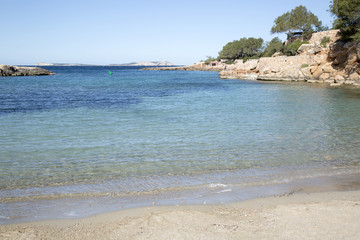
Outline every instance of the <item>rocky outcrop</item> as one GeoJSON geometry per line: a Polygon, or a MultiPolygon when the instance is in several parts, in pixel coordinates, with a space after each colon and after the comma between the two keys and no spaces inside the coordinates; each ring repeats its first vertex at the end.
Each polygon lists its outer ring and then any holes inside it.
{"type": "Polygon", "coordinates": [[[54,73],[45,69],[40,68],[36,67],[22,67],[6,65],[0,65],[0,76],[24,76],[43,75],[50,75],[54,74],[54,73]]]}
{"type": "Polygon", "coordinates": [[[224,70],[226,68],[226,64],[220,64],[216,66],[211,66],[198,63],[200,64],[195,64],[186,66],[172,67],[151,67],[141,69],[143,70],[152,70],[171,71],[219,71],[219,72],[224,70]]]}
{"type": "Polygon", "coordinates": [[[299,81],[305,81],[311,83],[329,83],[332,87],[343,84],[360,85],[360,43],[344,43],[339,40],[338,30],[331,30],[323,32],[314,33],[308,44],[303,44],[298,50],[298,56],[281,56],[262,58],[254,60],[250,60],[245,63],[241,60],[232,65],[228,65],[224,70],[219,73],[221,78],[233,78],[255,80],[299,81]],[[322,44],[323,37],[328,37],[329,41],[326,46],[322,44]]]}
{"type": "Polygon", "coordinates": [[[344,84],[360,86],[360,43],[345,43],[340,41],[339,30],[330,30],[328,31],[314,33],[308,43],[301,45],[297,51],[298,55],[294,56],[283,56],[279,53],[275,53],[272,57],[266,57],[258,59],[252,59],[245,62],[242,60],[236,60],[234,64],[229,64],[221,63],[215,66],[206,65],[202,62],[193,65],[180,67],[148,68],[144,70],[163,70],[214,71],[219,71],[220,78],[229,79],[264,80],[267,81],[303,81],[311,83],[328,83],[332,86],[335,86],[344,84]]]}
{"type": "Polygon", "coordinates": [[[257,59],[250,60],[244,63],[242,60],[237,60],[235,64],[231,66],[227,66],[225,70],[221,71],[219,74],[221,78],[235,78],[253,80],[272,80],[295,81],[305,81],[306,77],[301,71],[299,65],[307,65],[311,62],[309,56],[305,55],[297,55],[299,56],[289,57],[284,56],[274,57],[269,57],[257,59]]]}

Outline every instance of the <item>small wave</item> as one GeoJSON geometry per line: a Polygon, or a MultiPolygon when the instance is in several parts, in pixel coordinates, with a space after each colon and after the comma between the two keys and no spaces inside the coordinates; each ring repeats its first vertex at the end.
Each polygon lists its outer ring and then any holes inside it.
{"type": "Polygon", "coordinates": [[[218,183],[212,183],[208,185],[210,186],[208,187],[213,188],[219,188],[221,187],[224,188],[229,186],[224,184],[218,183]]]}
{"type": "Polygon", "coordinates": [[[232,192],[232,189],[228,188],[229,189],[226,189],[216,192],[219,193],[232,192]]]}
{"type": "Polygon", "coordinates": [[[65,214],[66,216],[75,217],[79,215],[80,214],[78,214],[74,211],[69,211],[71,212],[66,212],[65,214]]]}

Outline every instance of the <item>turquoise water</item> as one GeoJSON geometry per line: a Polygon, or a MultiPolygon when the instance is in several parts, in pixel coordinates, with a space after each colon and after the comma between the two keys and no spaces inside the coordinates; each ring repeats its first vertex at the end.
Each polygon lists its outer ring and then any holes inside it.
{"type": "Polygon", "coordinates": [[[221,80],[216,72],[143,71],[133,67],[48,67],[57,74],[50,76],[0,78],[0,223],[53,218],[81,217],[104,211],[149,204],[155,201],[164,204],[171,204],[185,200],[190,203],[235,201],[249,198],[252,187],[259,197],[276,191],[274,186],[321,177],[360,174],[360,91],[355,89],[334,89],[312,84],[300,84],[268,83],[237,80],[221,80]],[[109,76],[109,69],[114,73],[109,76]]]}

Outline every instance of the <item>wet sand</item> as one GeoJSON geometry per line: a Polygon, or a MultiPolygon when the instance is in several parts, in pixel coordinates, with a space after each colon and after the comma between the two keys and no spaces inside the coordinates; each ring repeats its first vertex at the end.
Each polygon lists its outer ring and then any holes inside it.
{"type": "Polygon", "coordinates": [[[257,199],[236,203],[220,205],[194,205],[158,206],[130,209],[98,215],[89,218],[68,220],[55,220],[7,225],[0,226],[0,239],[355,239],[360,239],[360,191],[339,191],[337,192],[309,193],[303,192],[257,199]]]}

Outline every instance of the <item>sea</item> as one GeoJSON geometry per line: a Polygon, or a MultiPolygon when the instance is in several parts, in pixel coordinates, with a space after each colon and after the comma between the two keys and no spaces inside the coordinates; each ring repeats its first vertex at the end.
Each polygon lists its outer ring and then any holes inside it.
{"type": "Polygon", "coordinates": [[[280,196],[300,191],[360,190],[360,89],[333,88],[320,84],[251,81],[230,79],[220,79],[217,72],[185,71],[143,71],[141,67],[107,66],[47,66],[56,74],[47,76],[0,77],[0,224],[16,223],[49,219],[65,219],[80,218],[111,211],[155,205],[222,204],[269,196],[280,196]]]}

